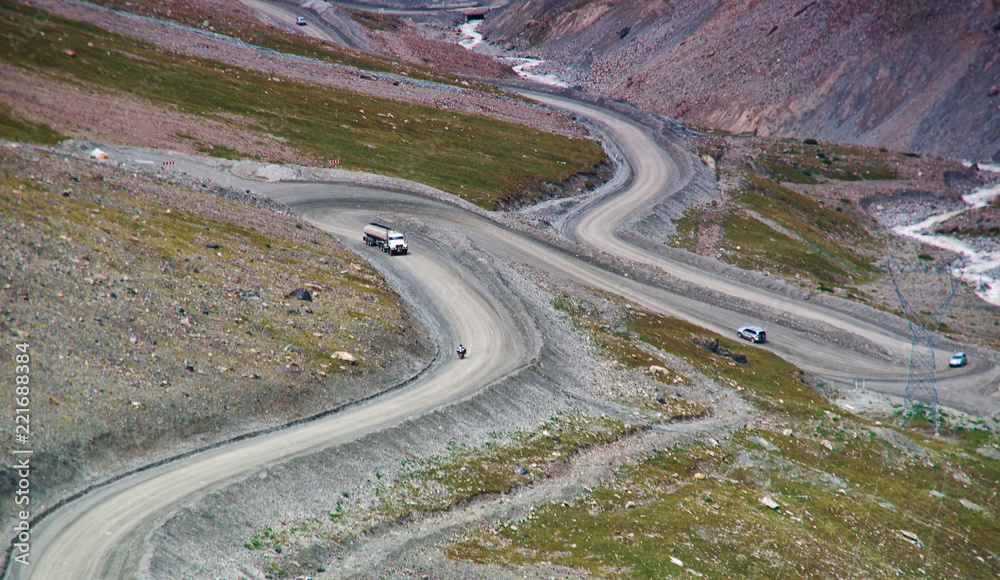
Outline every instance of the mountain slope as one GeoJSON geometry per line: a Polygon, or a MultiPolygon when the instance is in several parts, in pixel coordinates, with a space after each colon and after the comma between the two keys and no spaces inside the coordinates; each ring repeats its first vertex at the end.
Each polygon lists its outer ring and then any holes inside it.
{"type": "Polygon", "coordinates": [[[940,1],[925,0],[827,3],[799,0],[713,2],[642,0],[634,2],[559,0],[526,0],[489,18],[483,30],[491,41],[531,52],[564,65],[583,89],[630,101],[638,106],[691,123],[732,131],[801,138],[817,138],[984,161],[1000,157],[1000,2],[940,1]]]}

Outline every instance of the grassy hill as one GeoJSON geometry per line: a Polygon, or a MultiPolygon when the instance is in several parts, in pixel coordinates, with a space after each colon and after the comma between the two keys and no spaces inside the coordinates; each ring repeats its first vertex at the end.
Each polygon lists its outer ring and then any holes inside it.
{"type": "MultiPolygon", "coordinates": [[[[604,160],[604,153],[593,141],[570,138],[495,119],[372,96],[243,69],[225,62],[193,57],[11,2],[0,2],[0,35],[20,40],[12,50],[0,53],[0,62],[14,68],[11,72],[39,81],[54,98],[74,100],[79,91],[107,97],[105,107],[96,120],[60,104],[59,110],[33,105],[17,113],[16,123],[46,124],[69,136],[103,138],[117,143],[148,144],[132,133],[144,123],[140,118],[123,123],[122,130],[107,134],[100,117],[113,118],[128,107],[141,107],[172,120],[215,126],[213,136],[182,129],[159,134],[162,139],[218,156],[325,165],[331,160],[341,160],[340,168],[377,173],[414,180],[455,194],[490,210],[499,199],[541,191],[541,183],[559,183],[578,173],[589,173],[604,160]]],[[[4,125],[3,138],[21,136],[4,125]]],[[[89,101],[87,107],[101,107],[100,102],[89,101]]]]}

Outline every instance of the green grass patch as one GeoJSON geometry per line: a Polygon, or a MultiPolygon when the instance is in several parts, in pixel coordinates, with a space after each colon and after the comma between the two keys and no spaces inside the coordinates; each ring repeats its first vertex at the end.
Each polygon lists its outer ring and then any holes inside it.
{"type": "MultiPolygon", "coordinates": [[[[649,372],[649,367],[663,365],[662,361],[638,346],[637,342],[643,342],[659,350],[682,358],[701,373],[738,392],[769,411],[795,417],[833,408],[805,381],[801,371],[768,351],[751,346],[744,341],[719,335],[677,318],[650,313],[605,293],[601,296],[623,308],[614,322],[603,320],[593,307],[565,295],[557,296],[554,306],[569,315],[575,326],[591,338],[604,355],[630,370],[640,370],[668,385],[690,383],[689,378],[671,369],[660,372],[649,372]],[[713,353],[691,341],[692,336],[718,340],[721,347],[747,356],[749,364],[740,364],[729,358],[713,353]]],[[[684,413],[689,417],[698,416],[707,409],[684,401],[684,413]]],[[[636,400],[622,401],[636,408],[647,408],[636,400]]]]}
{"type": "Polygon", "coordinates": [[[376,503],[371,513],[361,513],[348,503],[350,494],[343,492],[325,518],[310,518],[281,523],[273,529],[268,527],[248,540],[244,545],[250,550],[285,545],[293,536],[302,535],[339,541],[357,529],[364,529],[386,521],[406,521],[427,512],[445,509],[462,504],[478,496],[510,492],[514,489],[551,476],[565,462],[584,448],[614,441],[635,431],[638,427],[616,419],[589,416],[575,412],[556,415],[534,430],[491,434],[491,439],[479,446],[473,447],[451,443],[447,453],[403,462],[398,473],[393,478],[376,471],[368,482],[375,488],[376,503]]]}
{"type": "MultiPolygon", "coordinates": [[[[362,51],[336,46],[302,34],[291,32],[279,27],[264,24],[255,19],[245,19],[231,11],[217,12],[204,3],[190,0],[173,0],[168,4],[155,0],[97,0],[97,4],[113,9],[176,22],[195,28],[228,36],[278,52],[308,57],[369,71],[399,74],[413,78],[452,84],[461,83],[454,75],[430,68],[393,60],[362,51]]],[[[370,20],[376,26],[387,26],[395,17],[372,14],[370,20]]],[[[468,80],[468,86],[485,88],[489,86],[468,80]]],[[[349,10],[352,19],[355,11],[349,10]]]]}
{"type": "Polygon", "coordinates": [[[613,441],[638,428],[616,419],[591,417],[580,413],[559,414],[534,431],[500,435],[480,447],[474,448],[452,443],[448,455],[437,455],[421,460],[404,462],[400,474],[391,482],[381,482],[376,491],[381,503],[380,514],[393,520],[408,519],[418,513],[446,508],[484,494],[508,493],[516,487],[526,485],[537,479],[550,477],[556,467],[584,448],[613,441]]]}
{"type": "MultiPolygon", "coordinates": [[[[605,331],[643,341],[682,358],[716,382],[734,389],[768,413],[772,428],[738,429],[716,446],[698,442],[657,451],[636,464],[623,466],[612,481],[584,492],[573,501],[537,506],[527,517],[470,533],[446,546],[446,555],[457,560],[510,567],[559,565],[601,578],[734,577],[879,577],[883,576],[986,577],[1000,570],[993,545],[1000,523],[993,515],[1000,506],[994,483],[1000,476],[1000,462],[976,452],[984,446],[1000,448],[998,436],[970,421],[940,437],[887,427],[832,406],[803,381],[800,370],[765,351],[717,336],[722,346],[746,353],[751,363],[742,366],[691,343],[691,334],[712,338],[713,334],[682,321],[630,308],[609,325],[605,314],[605,331]],[[778,510],[763,505],[765,496],[778,503],[778,510]],[[906,536],[915,533],[919,547],[906,536]]],[[[601,331],[599,323],[587,322],[596,314],[564,295],[557,302],[581,327],[601,331]]]]}
{"type": "Polygon", "coordinates": [[[821,179],[841,181],[896,180],[896,171],[888,165],[889,155],[854,146],[820,143],[808,138],[802,143],[789,140],[778,141],[772,150],[766,152],[754,160],[766,170],[767,177],[782,182],[802,184],[817,184],[821,179]]]}
{"type": "Polygon", "coordinates": [[[834,285],[850,280],[845,270],[817,248],[808,246],[800,240],[774,230],[762,222],[741,214],[730,214],[722,218],[726,244],[724,256],[726,260],[747,269],[754,270],[768,270],[784,276],[806,276],[808,280],[834,285]]]}
{"type": "MultiPolygon", "coordinates": [[[[565,295],[558,296],[554,304],[556,308],[568,314],[578,330],[586,333],[606,356],[628,369],[648,372],[649,367],[663,365],[662,361],[638,346],[636,342],[644,342],[657,349],[683,358],[701,373],[741,392],[744,396],[773,411],[796,415],[829,408],[824,399],[805,383],[799,370],[768,351],[750,346],[745,342],[720,336],[680,319],[647,312],[605,293],[605,298],[623,307],[623,313],[612,323],[602,320],[591,306],[565,295]],[[749,364],[740,364],[729,358],[712,353],[690,341],[692,336],[718,339],[721,347],[748,356],[749,364]]],[[[670,368],[661,372],[650,372],[650,376],[667,384],[689,383],[690,379],[670,368]]],[[[691,418],[706,411],[703,407],[685,402],[684,413],[691,418]]],[[[632,406],[645,408],[636,401],[629,401],[632,406]]]]}
{"type": "MultiPolygon", "coordinates": [[[[850,218],[828,208],[811,197],[798,193],[775,182],[752,174],[745,175],[750,185],[748,193],[740,198],[741,203],[827,251],[832,251],[829,247],[847,243],[856,246],[859,251],[873,251],[879,247],[863,226],[850,218]]],[[[845,253],[840,259],[857,269],[870,270],[866,260],[854,257],[854,253],[845,253]]]]}
{"type": "MultiPolygon", "coordinates": [[[[893,180],[898,176],[892,164],[899,161],[898,155],[858,147],[823,143],[810,139],[800,142],[787,140],[751,140],[755,147],[764,151],[746,157],[747,163],[731,162],[726,167],[742,185],[729,191],[730,207],[734,204],[739,208],[725,212],[703,207],[690,207],[676,224],[677,233],[669,243],[678,247],[703,253],[708,249],[718,258],[743,268],[798,279],[803,287],[836,294],[867,303],[872,300],[856,288],[876,278],[873,265],[883,254],[884,241],[869,233],[876,228],[870,218],[849,198],[841,197],[833,203],[825,203],[806,193],[800,193],[788,184],[810,185],[827,184],[832,180],[893,180]]],[[[725,157],[725,145],[710,141],[701,146],[701,152],[725,157]]],[[[749,155],[734,143],[731,153],[737,157],[749,155]]]]}
{"type": "Polygon", "coordinates": [[[873,270],[872,262],[881,243],[868,234],[864,226],[843,214],[828,208],[808,196],[797,193],[769,179],[747,173],[748,188],[735,197],[736,202],[767,221],[756,220],[749,214],[733,213],[715,218],[724,231],[723,254],[726,260],[748,269],[774,271],[784,276],[799,276],[818,284],[820,292],[870,280],[873,270]]]}
{"type": "MultiPolygon", "coordinates": [[[[555,308],[568,314],[578,330],[589,336],[595,343],[604,356],[631,370],[647,370],[652,366],[662,366],[662,361],[637,347],[627,327],[619,323],[612,325],[604,324],[596,312],[585,304],[566,295],[556,296],[553,304],[555,308]]],[[[666,368],[666,372],[653,373],[653,377],[665,383],[684,381],[684,377],[666,368]]],[[[655,321],[665,320],[640,310],[636,310],[628,314],[628,320],[636,318],[648,318],[655,321]]]]}
{"type": "Polygon", "coordinates": [[[0,104],[0,138],[11,141],[40,143],[47,145],[54,145],[67,138],[63,135],[46,125],[20,121],[12,117],[10,111],[0,104]]]}
{"type": "MultiPolygon", "coordinates": [[[[497,200],[537,190],[542,182],[558,183],[577,173],[590,171],[605,158],[602,151],[591,141],[561,137],[511,123],[356,94],[346,91],[270,78],[213,61],[166,53],[157,47],[123,37],[83,23],[61,19],[18,4],[0,0],[0,34],[10,35],[32,25],[40,30],[37,37],[0,57],[14,66],[39,69],[91,88],[103,86],[193,115],[208,115],[237,127],[282,138],[291,147],[320,164],[335,158],[343,160],[340,167],[415,180],[456,194],[480,206],[492,209],[497,200]],[[72,59],[63,51],[70,47],[77,52],[72,59]]],[[[229,157],[245,154],[224,150],[229,157]]]]}
{"type": "MultiPolygon", "coordinates": [[[[680,357],[701,373],[725,386],[735,389],[745,397],[772,411],[794,416],[799,416],[834,409],[804,381],[801,371],[768,351],[750,345],[744,341],[719,335],[678,318],[650,313],[610,294],[596,293],[601,297],[618,305],[620,309],[613,322],[601,318],[594,307],[565,295],[558,296],[555,301],[556,308],[568,314],[578,329],[587,333],[608,356],[626,368],[640,370],[664,363],[637,346],[636,342],[643,342],[661,351],[680,357]],[[729,358],[711,352],[691,341],[694,336],[719,340],[719,345],[735,353],[746,355],[749,364],[740,364],[729,358]]],[[[670,370],[652,375],[668,384],[691,381],[682,374],[670,370]]]]}
{"type": "Polygon", "coordinates": [[[630,317],[626,327],[640,339],[659,349],[683,358],[705,375],[741,392],[747,398],[772,411],[794,416],[811,413],[818,409],[827,409],[829,404],[805,382],[797,368],[765,350],[749,346],[744,342],[720,336],[682,320],[670,317],[645,315],[630,317]],[[746,354],[749,364],[739,364],[731,359],[717,355],[691,342],[692,335],[718,339],[721,346],[737,353],[746,354]]]}
{"type": "Polygon", "coordinates": [[[956,464],[957,451],[930,449],[930,458],[904,456],[883,438],[873,437],[863,424],[806,420],[792,424],[794,436],[759,430],[739,430],[717,448],[698,443],[659,451],[637,465],[622,468],[611,483],[589,490],[571,503],[539,506],[527,518],[470,534],[450,545],[445,552],[454,559],[513,567],[542,562],[565,566],[602,578],[692,578],[692,571],[707,577],[765,577],[777,574],[790,577],[879,577],[883,576],[986,577],[995,574],[1000,564],[991,550],[1000,525],[989,513],[1000,507],[992,487],[1000,462],[973,457],[956,464]],[[985,508],[979,513],[958,501],[961,497],[985,508]],[[761,504],[765,495],[781,506],[776,511],[761,504]],[[913,545],[900,531],[916,534],[922,545],[913,545]],[[831,444],[827,438],[839,428],[842,438],[831,444]],[[772,450],[760,446],[765,439],[772,450]]]}
{"type": "MultiPolygon", "coordinates": [[[[39,245],[42,258],[50,257],[46,252],[62,252],[52,240],[71,240],[88,255],[87,262],[100,267],[105,277],[92,276],[92,282],[119,277],[138,268],[152,267],[147,261],[157,261],[156,269],[172,270],[176,286],[198,287],[198,294],[216,296],[210,301],[219,307],[235,308],[261,328],[273,344],[292,345],[297,349],[289,353],[294,363],[315,368],[321,364],[330,366],[329,373],[339,372],[340,366],[331,362],[330,353],[340,350],[359,352],[359,346],[351,334],[365,325],[390,326],[397,307],[392,290],[367,266],[355,270],[347,266],[350,256],[329,254],[326,246],[317,248],[265,236],[253,228],[162,205],[133,196],[126,187],[116,193],[117,185],[101,182],[103,193],[90,193],[86,177],[65,197],[22,179],[0,178],[0,209],[8,219],[22,219],[51,241],[39,245]],[[236,294],[239,289],[260,289],[260,280],[306,280],[333,296],[353,297],[357,310],[350,313],[334,302],[308,303],[291,300],[287,309],[277,304],[268,309],[247,305],[236,294]],[[315,316],[290,315],[289,310],[303,312],[306,307],[315,308],[315,316]],[[142,247],[138,258],[120,247],[142,247]],[[120,261],[109,256],[121,255],[120,261]]],[[[190,302],[203,302],[198,297],[185,300],[189,309],[177,314],[190,320],[192,330],[206,325],[213,309],[191,307],[190,302]]],[[[157,335],[156,323],[140,317],[133,322],[137,330],[157,335]]],[[[351,369],[358,371],[367,369],[371,364],[361,358],[351,369]]],[[[238,360],[221,360],[217,355],[217,366],[235,367],[238,360]]],[[[204,194],[193,194],[221,207],[231,202],[217,201],[204,194]]],[[[238,330],[237,326],[223,321],[223,329],[238,330]]],[[[53,253],[51,258],[61,259],[61,254],[53,253]]],[[[162,288],[168,294],[175,289],[162,288]]]]}
{"type": "Polygon", "coordinates": [[[676,233],[671,240],[671,245],[691,251],[694,246],[694,234],[699,218],[703,211],[695,206],[686,210],[681,218],[674,221],[674,225],[676,229],[676,233]]]}

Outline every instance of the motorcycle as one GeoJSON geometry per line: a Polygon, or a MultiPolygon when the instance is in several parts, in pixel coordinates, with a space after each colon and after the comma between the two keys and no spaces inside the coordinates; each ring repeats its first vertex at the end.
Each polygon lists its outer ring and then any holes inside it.
{"type": "Polygon", "coordinates": [[[456,351],[460,359],[464,359],[466,355],[467,351],[467,350],[464,346],[460,345],[456,351]]]}

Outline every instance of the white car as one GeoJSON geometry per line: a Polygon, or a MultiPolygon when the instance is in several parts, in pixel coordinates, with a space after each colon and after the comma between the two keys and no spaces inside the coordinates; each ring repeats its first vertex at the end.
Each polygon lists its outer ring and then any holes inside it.
{"type": "Polygon", "coordinates": [[[967,355],[963,352],[960,351],[953,354],[949,361],[949,367],[961,367],[967,365],[967,355]]]}
{"type": "Polygon", "coordinates": [[[755,343],[762,343],[766,341],[766,333],[762,328],[755,326],[747,326],[741,327],[737,330],[737,336],[742,339],[749,340],[755,343]]]}
{"type": "Polygon", "coordinates": [[[299,26],[306,26],[307,24],[305,17],[300,16],[296,18],[296,24],[299,26]]]}

